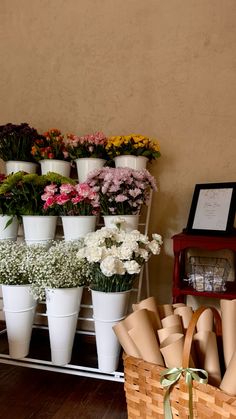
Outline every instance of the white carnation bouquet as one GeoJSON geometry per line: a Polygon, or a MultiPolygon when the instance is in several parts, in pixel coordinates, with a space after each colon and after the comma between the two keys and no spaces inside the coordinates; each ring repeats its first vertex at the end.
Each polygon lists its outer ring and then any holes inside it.
{"type": "Polygon", "coordinates": [[[151,255],[158,255],[161,249],[162,239],[159,234],[152,234],[152,241],[145,235],[136,230],[130,232],[117,228],[110,228],[104,227],[94,232],[88,233],[83,240],[83,246],[77,251],[77,257],[81,260],[86,260],[89,264],[90,275],[89,276],[90,287],[95,290],[106,292],[119,292],[132,289],[136,277],[140,272],[143,264],[147,262],[151,255]]]}

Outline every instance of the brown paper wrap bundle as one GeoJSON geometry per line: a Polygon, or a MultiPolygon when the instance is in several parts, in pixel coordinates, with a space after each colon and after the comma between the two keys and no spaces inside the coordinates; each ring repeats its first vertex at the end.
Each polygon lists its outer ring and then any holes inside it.
{"type": "Polygon", "coordinates": [[[172,334],[176,333],[180,333],[183,334],[183,330],[182,325],[179,325],[177,324],[169,327],[167,327],[157,330],[157,332],[160,344],[169,336],[172,334]]]}
{"type": "Polygon", "coordinates": [[[236,396],[236,380],[235,376],[236,366],[236,351],[235,351],[230,361],[225,373],[223,377],[223,379],[220,385],[220,389],[227,393],[228,394],[234,396],[236,396]]]}
{"type": "Polygon", "coordinates": [[[221,371],[219,357],[217,342],[216,336],[213,331],[202,330],[202,331],[196,333],[193,338],[194,344],[198,358],[198,362],[197,366],[207,371],[209,375],[208,382],[213,385],[219,387],[221,380],[221,371]]]}
{"type": "Polygon", "coordinates": [[[222,322],[223,347],[225,364],[226,368],[227,368],[233,355],[236,348],[236,299],[232,300],[221,299],[220,302],[222,322]]]}
{"type": "Polygon", "coordinates": [[[182,327],[182,319],[180,315],[176,314],[173,314],[166,317],[161,320],[162,326],[164,328],[170,327],[178,325],[182,327]]]}
{"type": "Polygon", "coordinates": [[[144,309],[140,309],[132,313],[123,320],[113,327],[113,329],[118,339],[126,353],[131,356],[129,349],[133,350],[137,349],[137,351],[140,355],[139,356],[146,361],[158,364],[164,366],[163,359],[160,350],[156,330],[154,331],[149,315],[148,310],[144,309]],[[133,345],[131,344],[133,341],[133,345]]]}
{"type": "Polygon", "coordinates": [[[182,319],[183,327],[186,331],[187,329],[193,314],[193,310],[192,307],[188,306],[181,306],[174,309],[174,314],[176,314],[180,315],[182,319]]]}
{"type": "Polygon", "coordinates": [[[150,297],[146,299],[139,302],[140,303],[134,304],[132,305],[133,311],[136,311],[140,309],[146,309],[148,310],[149,314],[153,327],[154,330],[160,329],[162,327],[160,317],[156,300],[154,297],[150,297]]]}
{"type": "Polygon", "coordinates": [[[162,305],[158,305],[158,309],[160,317],[160,319],[164,319],[163,318],[168,316],[174,314],[174,310],[172,304],[164,304],[162,305]]]}
{"type": "Polygon", "coordinates": [[[160,345],[160,349],[164,359],[166,367],[168,368],[181,367],[182,365],[183,350],[184,344],[184,334],[176,333],[174,333],[167,337],[160,345]]]}
{"type": "Polygon", "coordinates": [[[212,310],[209,308],[208,308],[200,316],[196,326],[197,332],[204,331],[213,331],[214,318],[212,310]]]}

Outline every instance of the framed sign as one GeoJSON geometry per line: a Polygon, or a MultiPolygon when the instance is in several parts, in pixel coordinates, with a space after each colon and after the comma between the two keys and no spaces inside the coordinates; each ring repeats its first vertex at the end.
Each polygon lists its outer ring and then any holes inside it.
{"type": "Polygon", "coordinates": [[[234,229],[234,225],[236,205],[236,182],[230,182],[226,183],[220,183],[198,184],[195,185],[186,231],[187,233],[196,234],[206,234],[225,235],[233,233],[234,229]]]}

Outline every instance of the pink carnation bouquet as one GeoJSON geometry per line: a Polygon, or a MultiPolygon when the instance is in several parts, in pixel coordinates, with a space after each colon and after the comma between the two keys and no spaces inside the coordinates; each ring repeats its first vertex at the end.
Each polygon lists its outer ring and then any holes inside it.
{"type": "Polygon", "coordinates": [[[66,142],[69,153],[71,159],[74,160],[78,158],[91,157],[95,158],[108,159],[106,148],[107,142],[107,137],[101,132],[96,132],[96,133],[83,136],[79,136],[72,134],[68,134],[66,142]]]}
{"type": "Polygon", "coordinates": [[[88,177],[87,182],[99,195],[100,199],[100,210],[102,215],[132,215],[139,214],[141,209],[142,205],[147,205],[149,201],[151,189],[157,190],[155,178],[145,169],[141,170],[137,170],[126,168],[116,168],[103,167],[103,168],[92,172],[88,177]]]}
{"type": "Polygon", "coordinates": [[[77,215],[94,215],[98,214],[99,210],[99,194],[91,187],[86,183],[82,183],[74,185],[68,184],[63,184],[58,187],[53,183],[46,186],[44,190],[44,194],[40,197],[45,202],[43,208],[44,212],[49,215],[59,215],[63,216],[70,215],[68,216],[77,215]]]}

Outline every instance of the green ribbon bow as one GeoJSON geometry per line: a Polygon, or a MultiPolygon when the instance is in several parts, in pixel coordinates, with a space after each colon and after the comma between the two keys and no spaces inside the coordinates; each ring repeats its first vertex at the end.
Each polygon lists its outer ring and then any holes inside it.
{"type": "Polygon", "coordinates": [[[160,381],[163,387],[166,387],[166,390],[164,398],[164,411],[165,419],[173,419],[170,403],[170,390],[173,385],[179,380],[182,375],[185,376],[185,381],[188,387],[189,393],[189,419],[193,419],[193,411],[192,388],[192,381],[195,380],[201,383],[207,383],[208,379],[208,374],[205,370],[201,369],[191,368],[173,368],[165,370],[161,373],[161,377],[160,381]],[[206,378],[202,378],[197,374],[201,373],[206,378]]]}

